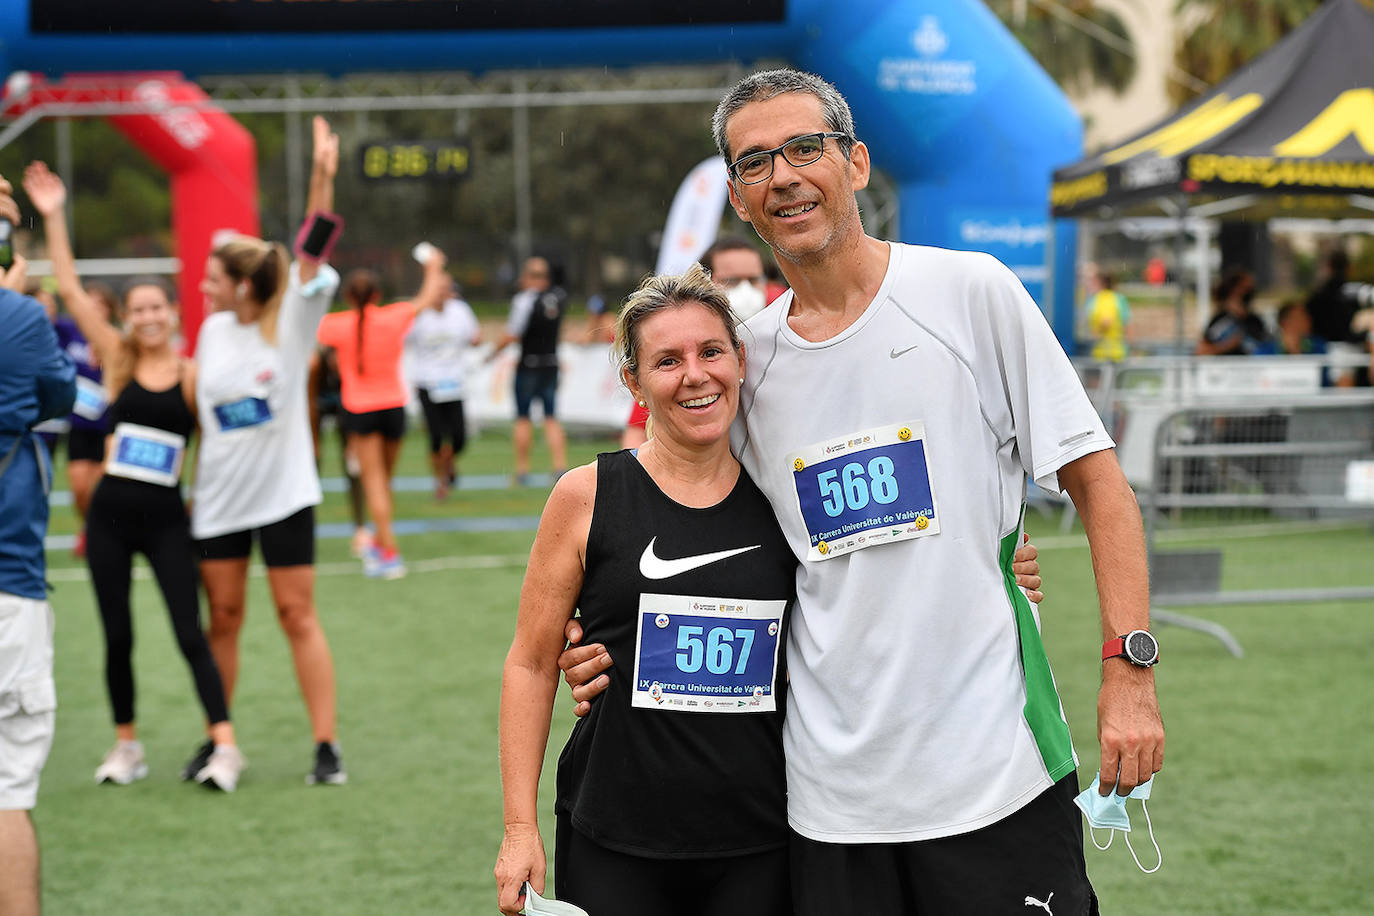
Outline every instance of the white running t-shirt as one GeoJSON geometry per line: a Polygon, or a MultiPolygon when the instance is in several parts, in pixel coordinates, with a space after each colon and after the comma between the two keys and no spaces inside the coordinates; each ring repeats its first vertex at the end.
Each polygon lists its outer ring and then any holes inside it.
{"type": "Polygon", "coordinates": [[[1057,469],[1084,455],[1113,447],[1068,360],[1037,307],[1012,272],[988,255],[892,244],[888,271],[874,300],[850,328],[824,342],[806,341],[787,326],[791,292],[746,324],[747,378],[731,442],[744,467],[768,497],[798,561],[796,610],[787,650],[791,676],[785,742],[790,824],[805,837],[832,843],[906,842],[966,833],[1007,817],[1077,766],[1039,632],[1039,620],[1009,570],[1021,527],[1027,473],[1041,486],[1058,490],[1057,469]]]}
{"type": "Polygon", "coordinates": [[[447,300],[439,310],[425,308],[418,313],[405,340],[412,355],[408,368],[412,385],[425,389],[442,389],[446,394],[455,389],[458,395],[447,399],[454,400],[462,397],[465,374],[465,357],[473,339],[481,329],[472,308],[463,299],[453,298],[447,300]]]}
{"type": "Polygon", "coordinates": [[[202,324],[196,354],[198,366],[197,405],[201,436],[193,491],[192,536],[201,539],[257,528],[285,519],[303,508],[321,503],[321,489],[315,465],[307,399],[308,362],[314,348],[317,328],[339,285],[339,275],[326,264],[305,291],[299,279],[298,265],[293,263],[278,317],[276,346],[264,341],[258,322],[242,324],[231,310],[209,315],[202,324]]]}

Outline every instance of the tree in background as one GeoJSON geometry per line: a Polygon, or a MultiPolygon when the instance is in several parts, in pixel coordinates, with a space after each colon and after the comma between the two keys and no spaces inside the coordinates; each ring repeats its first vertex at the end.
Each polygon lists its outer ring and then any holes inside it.
{"type": "MultiPolygon", "coordinates": [[[[1175,61],[1178,68],[1199,78],[1210,85],[1215,85],[1270,47],[1315,11],[1322,0],[1178,0],[1175,11],[1181,22],[1196,23],[1193,27],[1180,29],[1175,61]]],[[[1176,82],[1169,85],[1173,101],[1183,103],[1198,93],[1176,82]]]]}
{"type": "MultiPolygon", "coordinates": [[[[79,218],[73,228],[73,240],[80,257],[153,257],[167,254],[171,245],[170,196],[166,175],[103,119],[74,119],[70,124],[74,173],[71,177],[73,205],[79,218]]],[[[57,164],[55,121],[47,120],[38,124],[0,152],[0,172],[13,182],[29,162],[40,159],[57,164]]],[[[35,215],[25,198],[20,199],[26,224],[35,215]]],[[[36,237],[42,238],[41,226],[36,237]]]]}
{"type": "Polygon", "coordinates": [[[1077,91],[1104,86],[1121,93],[1134,77],[1136,66],[1129,33],[1120,18],[1110,11],[1098,8],[1091,0],[988,0],[988,5],[1029,52],[1061,87],[1077,91]]]}

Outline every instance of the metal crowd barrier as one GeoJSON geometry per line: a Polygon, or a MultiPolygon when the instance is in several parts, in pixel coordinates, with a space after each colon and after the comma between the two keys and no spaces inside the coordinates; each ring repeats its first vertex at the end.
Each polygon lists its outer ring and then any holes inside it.
{"type": "Polygon", "coordinates": [[[1344,397],[1350,390],[1330,386],[1330,381],[1342,372],[1370,365],[1368,357],[1337,354],[1311,356],[1133,357],[1116,364],[1077,359],[1074,363],[1093,403],[1118,446],[1118,456],[1128,480],[1138,488],[1152,488],[1154,432],[1171,410],[1211,400],[1231,400],[1344,397]]]}
{"type": "Polygon", "coordinates": [[[1186,606],[1374,599],[1374,563],[1368,566],[1370,585],[1225,590],[1221,588],[1221,550],[1164,551],[1157,548],[1157,529],[1189,512],[1204,512],[1224,522],[1261,519],[1337,519],[1374,520],[1374,392],[1369,389],[1332,389],[1315,395],[1206,399],[1170,410],[1158,422],[1154,434],[1150,488],[1139,489],[1151,562],[1152,616],[1159,621],[1203,631],[1216,637],[1237,657],[1243,650],[1231,634],[1214,622],[1168,610],[1166,606],[1186,606]]]}
{"type": "MultiPolygon", "coordinates": [[[[1222,523],[1303,518],[1374,518],[1374,390],[1332,387],[1333,380],[1342,372],[1369,365],[1368,357],[1326,353],[1316,356],[1211,357],[1139,357],[1112,364],[1082,359],[1074,360],[1086,390],[1116,443],[1119,460],[1141,503],[1150,555],[1153,619],[1211,634],[1238,657],[1243,650],[1232,634],[1214,622],[1168,610],[1169,606],[1374,599],[1374,586],[1222,591],[1220,550],[1162,550],[1156,545],[1159,527],[1182,520],[1185,513],[1208,513],[1222,523]]],[[[1065,501],[1062,528],[1066,532],[1074,520],[1072,504],[1065,501]]]]}

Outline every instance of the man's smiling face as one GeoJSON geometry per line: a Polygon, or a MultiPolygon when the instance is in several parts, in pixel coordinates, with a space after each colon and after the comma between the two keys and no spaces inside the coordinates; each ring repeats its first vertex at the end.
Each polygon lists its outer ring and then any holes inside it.
{"type": "MultiPolygon", "coordinates": [[[[804,166],[793,166],[780,153],[774,156],[772,177],[755,184],[744,184],[732,178],[729,185],[730,201],[740,218],[752,224],[759,235],[782,256],[794,262],[804,262],[829,251],[835,243],[863,233],[854,192],[867,184],[869,169],[867,149],[856,141],[847,160],[837,139],[825,139],[822,158],[804,166]]],[[[792,92],[747,104],[730,117],[725,129],[733,162],[752,152],[775,148],[799,136],[830,130],[824,119],[820,99],[808,93],[792,92]]]]}

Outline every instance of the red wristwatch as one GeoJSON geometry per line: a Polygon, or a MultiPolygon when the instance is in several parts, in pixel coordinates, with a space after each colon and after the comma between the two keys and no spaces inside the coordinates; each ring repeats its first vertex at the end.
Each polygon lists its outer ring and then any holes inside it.
{"type": "Polygon", "coordinates": [[[1103,646],[1102,660],[1118,657],[1123,657],[1138,667],[1150,667],[1158,663],[1159,657],[1158,642],[1147,630],[1134,630],[1126,634],[1106,641],[1103,646]]]}

